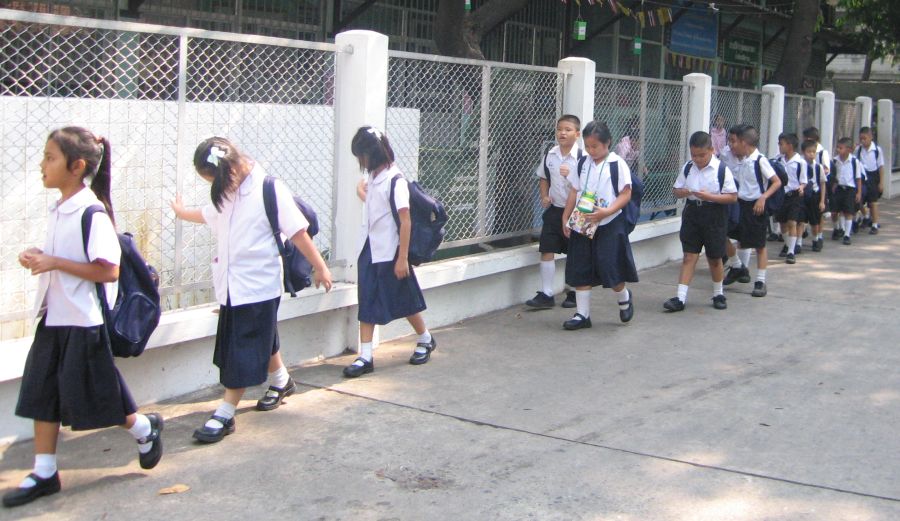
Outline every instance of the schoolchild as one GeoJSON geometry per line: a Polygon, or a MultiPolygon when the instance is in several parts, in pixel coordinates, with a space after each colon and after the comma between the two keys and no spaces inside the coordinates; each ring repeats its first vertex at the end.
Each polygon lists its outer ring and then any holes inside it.
{"type": "Polygon", "coordinates": [[[835,159],[835,175],[836,183],[833,189],[832,198],[833,204],[832,211],[840,212],[841,229],[843,230],[843,245],[851,245],[852,224],[858,205],[861,204],[862,180],[863,165],[852,153],[853,142],[850,138],[844,137],[839,140],[836,147],[837,155],[835,159]]]}
{"type": "Polygon", "coordinates": [[[740,219],[737,229],[732,235],[738,242],[738,255],[743,266],[748,266],[752,248],[757,252],[757,274],[752,293],[753,297],[764,297],[767,293],[766,279],[767,261],[766,241],[767,217],[765,205],[767,199],[778,190],[782,189],[781,183],[767,158],[758,151],[759,132],[753,126],[743,125],[731,138],[730,146],[733,152],[740,160],[733,172],[738,189],[738,201],[740,208],[740,219]],[[756,174],[757,168],[766,184],[765,191],[761,193],[756,174]]]}
{"type": "Polygon", "coordinates": [[[855,152],[856,157],[861,163],[865,171],[864,177],[866,181],[866,200],[861,202],[869,208],[869,218],[863,221],[862,226],[871,226],[869,234],[876,235],[879,230],[879,217],[878,202],[883,192],[883,180],[884,158],[883,149],[873,141],[873,134],[870,127],[861,127],[859,135],[859,144],[855,152]]]}
{"type": "Polygon", "coordinates": [[[802,221],[810,225],[813,238],[811,251],[818,252],[823,250],[822,222],[822,214],[825,209],[826,179],[825,169],[817,161],[817,143],[809,138],[802,143],[802,152],[806,163],[807,183],[804,199],[804,209],[802,221]]]}
{"type": "MultiPolygon", "coordinates": [[[[535,172],[539,180],[541,207],[545,209],[542,215],[542,227],[539,245],[541,290],[532,298],[525,302],[527,306],[539,309],[549,309],[555,306],[553,287],[556,269],[555,253],[567,253],[568,241],[563,232],[562,214],[567,200],[569,190],[568,175],[576,170],[578,159],[582,154],[577,142],[580,135],[580,119],[573,115],[563,115],[556,123],[556,138],[558,144],[549,150],[535,172]]],[[[568,308],[575,307],[575,294],[573,290],[569,290],[561,307],[568,308]]]]}
{"type": "MultiPolygon", "coordinates": [[[[268,411],[278,408],[297,389],[282,360],[277,325],[277,313],[283,289],[282,259],[264,208],[263,189],[266,174],[261,166],[245,155],[227,138],[213,137],[202,141],[195,150],[193,165],[199,176],[211,184],[211,203],[201,208],[186,209],[178,196],[171,206],[177,217],[187,221],[210,226],[217,239],[217,251],[212,266],[215,295],[220,307],[213,361],[219,369],[219,381],[225,388],[223,400],[205,424],[194,431],[193,438],[202,443],[216,443],[235,431],[235,411],[247,388],[268,382],[269,388],[256,404],[257,410],[268,411]]],[[[327,292],[331,287],[331,274],[307,232],[308,222],[297,206],[289,189],[279,180],[274,181],[279,231],[291,241],[313,266],[313,280],[316,288],[323,284],[327,292]]]]}
{"type": "Polygon", "coordinates": [[[714,156],[713,142],[709,133],[700,131],[693,134],[689,141],[691,160],[683,167],[674,184],[674,194],[676,198],[686,198],[680,233],[683,252],[683,259],[676,296],[662,304],[666,310],[676,312],[685,309],[689,285],[693,277],[701,250],[705,248],[713,283],[713,308],[721,310],[728,308],[723,289],[724,268],[722,259],[726,251],[728,219],[727,204],[737,201],[737,191],[732,172],[714,156]]]}
{"type": "Polygon", "coordinates": [[[406,179],[394,163],[395,156],[388,139],[380,129],[367,126],[358,129],[351,142],[351,151],[368,177],[359,183],[357,193],[365,204],[364,219],[365,239],[358,260],[358,311],[360,346],[359,355],[354,362],[344,368],[343,376],[354,378],[374,371],[373,352],[374,325],[385,325],[396,319],[405,318],[418,334],[416,347],[408,362],[413,365],[426,364],[437,344],[435,339],[426,326],[422,313],[427,307],[408,256],[411,227],[409,189],[406,179]],[[391,202],[391,195],[397,214],[397,222],[394,217],[391,202]]]}
{"type": "Polygon", "coordinates": [[[788,184],[784,187],[785,195],[784,202],[776,214],[776,221],[780,224],[785,235],[785,245],[779,255],[786,258],[786,264],[795,264],[796,246],[802,232],[798,226],[804,210],[804,192],[807,181],[805,162],[798,152],[799,144],[796,134],[781,133],[778,140],[781,161],[787,174],[788,184]]]}
{"type": "Polygon", "coordinates": [[[114,225],[114,216],[110,195],[111,182],[110,163],[111,151],[109,142],[80,127],[66,127],[51,132],[45,145],[41,166],[42,180],[46,188],[59,190],[61,197],[51,205],[44,249],[30,248],[20,253],[18,259],[21,265],[39,277],[35,311],[38,323],[25,365],[16,410],[16,415],[34,420],[34,469],[16,488],[4,495],[3,504],[7,507],[19,506],[61,490],[56,457],[60,425],[70,426],[74,431],[120,426],[128,430],[138,443],[139,463],[143,469],[155,468],[162,455],[163,418],[158,413],[140,414],[126,384],[115,365],[103,325],[103,315],[96,287],[96,283],[104,283],[109,307],[115,306],[121,252],[114,225]],[[93,215],[86,249],[82,237],[82,216],[88,207],[102,205],[105,211],[93,215]],[[90,189],[84,184],[90,179],[90,189]]]}
{"type": "MultiPolygon", "coordinates": [[[[726,266],[726,273],[723,283],[726,286],[738,281],[745,283],[750,282],[749,267],[742,264],[737,254],[736,241],[736,236],[738,223],[733,221],[733,219],[729,219],[726,246],[726,254],[723,258],[723,262],[726,266]]],[[[740,163],[740,159],[733,152],[727,143],[717,157],[726,164],[732,174],[740,163]]],[[[726,138],[729,143],[734,136],[736,137],[746,125],[740,124],[736,124],[729,128],[726,138]]]]}
{"type": "Polygon", "coordinates": [[[591,327],[590,310],[591,287],[599,285],[613,290],[619,309],[619,317],[622,322],[629,322],[634,316],[633,296],[625,283],[639,281],[627,232],[625,215],[622,210],[631,198],[631,173],[626,161],[611,150],[612,136],[607,125],[602,122],[590,122],[584,127],[583,136],[587,157],[583,158],[577,175],[569,175],[571,186],[563,216],[566,226],[562,229],[569,239],[569,251],[566,261],[566,283],[576,289],[576,314],[562,326],[568,331],[591,327]],[[569,219],[573,212],[582,212],[584,221],[597,227],[591,237],[571,229],[569,219]],[[619,186],[613,187],[613,171],[615,171],[619,186]]]}
{"type": "MultiPolygon", "coordinates": [[[[820,166],[826,178],[826,182],[822,185],[825,198],[825,210],[831,217],[833,224],[837,224],[838,216],[838,212],[830,212],[830,204],[831,190],[829,189],[833,184],[831,181],[831,176],[832,160],[830,152],[821,145],[820,140],[820,133],[817,127],[809,127],[803,130],[803,140],[811,140],[816,143],[815,154],[815,160],[820,166]]],[[[813,240],[814,243],[822,239],[822,232],[820,226],[820,230],[813,240]]],[[[822,248],[821,242],[819,246],[819,252],[822,248]]],[[[821,216],[825,219],[825,213],[821,216]]]]}

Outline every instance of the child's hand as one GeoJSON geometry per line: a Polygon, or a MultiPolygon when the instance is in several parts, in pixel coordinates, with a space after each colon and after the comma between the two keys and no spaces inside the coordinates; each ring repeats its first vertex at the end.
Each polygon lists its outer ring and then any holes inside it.
{"type": "Polygon", "coordinates": [[[551,200],[549,196],[543,196],[545,197],[541,197],[541,207],[545,209],[550,207],[551,201],[551,200]]]}
{"type": "Polygon", "coordinates": [[[765,211],[765,205],[766,197],[762,195],[756,202],[753,207],[753,211],[754,215],[762,215],[765,211]]]}
{"type": "Polygon", "coordinates": [[[825,208],[825,204],[824,202],[820,202],[818,206],[819,206],[819,208],[820,212],[824,212],[825,208]]]}
{"type": "Polygon", "coordinates": [[[332,287],[332,276],[327,266],[323,266],[323,268],[321,271],[317,269],[313,271],[313,278],[314,284],[317,289],[322,285],[324,285],[325,291],[329,292],[332,287]]]}
{"type": "Polygon", "coordinates": [[[799,191],[799,195],[803,196],[804,194],[805,185],[801,184],[798,190],[799,191]]]}
{"type": "Polygon", "coordinates": [[[28,249],[21,252],[18,257],[21,266],[29,270],[32,267],[30,265],[34,255],[44,253],[40,249],[33,247],[28,249]]]}
{"type": "Polygon", "coordinates": [[[562,227],[562,231],[565,238],[569,239],[570,237],[571,231],[567,223],[567,219],[563,219],[562,227]]]}
{"type": "Polygon", "coordinates": [[[29,261],[28,268],[30,268],[32,275],[37,275],[57,269],[56,266],[56,257],[44,254],[45,253],[33,253],[29,255],[29,261]]]}
{"type": "Polygon", "coordinates": [[[611,213],[608,208],[597,207],[594,211],[590,213],[585,215],[585,219],[590,222],[598,223],[607,217],[611,215],[611,213]]]}
{"type": "Polygon", "coordinates": [[[395,262],[394,273],[398,280],[406,279],[409,275],[409,265],[407,259],[398,257],[397,261],[395,262]]]}
{"type": "Polygon", "coordinates": [[[176,194],[175,200],[170,202],[170,206],[174,212],[177,218],[181,218],[186,208],[183,204],[182,198],[180,194],[176,194]]]}
{"type": "Polygon", "coordinates": [[[361,201],[364,202],[366,201],[367,193],[367,181],[363,178],[358,182],[356,190],[357,190],[357,194],[361,201]]]}
{"type": "Polygon", "coordinates": [[[709,200],[708,195],[710,194],[704,190],[701,190],[692,192],[693,196],[700,200],[705,201],[709,200]]]}
{"type": "Polygon", "coordinates": [[[855,202],[858,204],[862,203],[861,202],[861,195],[860,191],[857,191],[855,197],[855,202]]]}
{"type": "Polygon", "coordinates": [[[570,170],[568,164],[564,164],[560,166],[559,172],[561,176],[565,178],[569,176],[570,170]]]}

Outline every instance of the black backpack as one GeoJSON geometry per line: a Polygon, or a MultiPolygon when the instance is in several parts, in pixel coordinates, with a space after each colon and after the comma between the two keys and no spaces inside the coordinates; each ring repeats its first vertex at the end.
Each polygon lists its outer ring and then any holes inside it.
{"type": "MultiPolygon", "coordinates": [[[[411,228],[408,255],[408,262],[412,265],[417,266],[424,262],[432,260],[434,255],[441,243],[445,234],[444,226],[448,220],[448,216],[443,204],[429,194],[416,181],[408,181],[411,228]]],[[[394,198],[396,182],[403,174],[396,174],[391,181],[389,200],[392,213],[399,232],[400,224],[399,217],[394,198]]]]}
{"type": "MultiPolygon", "coordinates": [[[[787,173],[780,160],[767,158],[769,162],[782,184],[782,188],[778,190],[770,197],[766,199],[765,210],[768,215],[774,215],[782,207],[785,197],[785,192],[784,188],[787,187],[788,179],[787,173]]],[[[756,178],[759,185],[760,193],[764,193],[768,187],[768,183],[763,180],[760,163],[765,156],[760,155],[754,165],[756,178]]]]}
{"type": "MultiPolygon", "coordinates": [[[[114,307],[109,309],[104,284],[97,282],[96,287],[103,315],[107,339],[113,355],[119,357],[137,357],[143,352],[152,333],[158,325],[161,315],[160,296],[158,291],[159,277],[155,269],[146,263],[138,250],[130,233],[119,233],[118,237],[121,253],[119,268],[118,293],[114,307]]],[[[84,250],[86,257],[92,220],[94,213],[106,213],[102,206],[93,205],[85,209],[81,223],[84,250]]]]}
{"type": "MultiPolygon", "coordinates": [[[[635,173],[631,177],[631,198],[622,211],[625,217],[626,223],[626,233],[630,234],[636,226],[640,217],[640,207],[644,191],[644,185],[641,179],[635,173]]],[[[619,197],[618,180],[618,161],[609,163],[610,177],[615,197],[619,197]]],[[[589,156],[585,155],[579,159],[577,168],[579,177],[582,167],[589,156]]]]}
{"type": "MultiPolygon", "coordinates": [[[[740,217],[740,209],[739,204],[736,202],[725,205],[728,216],[729,224],[735,225],[739,223],[740,217]]],[[[726,170],[726,165],[724,161],[720,161],[717,172],[720,195],[724,186],[726,170]]],[[[686,180],[690,172],[693,165],[693,161],[688,161],[684,167],[683,174],[686,180]]],[[[735,180],[735,185],[738,185],[737,180],[735,180]]]]}
{"type": "MultiPolygon", "coordinates": [[[[280,254],[283,260],[283,280],[285,291],[290,293],[291,297],[296,297],[297,292],[311,285],[312,265],[290,240],[282,241],[278,218],[278,213],[274,182],[275,178],[271,176],[266,176],[263,185],[263,198],[266,214],[280,254]]],[[[318,232],[319,227],[316,211],[296,194],[293,198],[298,208],[307,220],[309,225],[306,231],[313,238],[318,232]]]]}

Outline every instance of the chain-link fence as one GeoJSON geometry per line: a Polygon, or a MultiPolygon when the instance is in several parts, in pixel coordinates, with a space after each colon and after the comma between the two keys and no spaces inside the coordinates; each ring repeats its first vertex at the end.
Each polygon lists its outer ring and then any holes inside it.
{"type": "Polygon", "coordinates": [[[671,188],[681,166],[687,159],[688,122],[690,87],[688,83],[628,77],[604,74],[596,74],[594,98],[596,120],[606,122],[613,136],[613,150],[629,163],[633,175],[637,175],[644,181],[645,189],[641,210],[643,216],[648,219],[675,214],[676,202],[671,188]]]}
{"type": "Polygon", "coordinates": [[[24,335],[28,309],[36,291],[36,280],[18,265],[17,254],[28,246],[43,245],[48,205],[58,194],[43,188],[38,168],[48,132],[66,125],[81,125],[109,139],[112,145],[113,200],[119,230],[132,232],[147,260],[159,270],[165,309],[180,308],[213,301],[209,266],[214,249],[209,229],[175,220],[168,204],[180,191],[187,205],[198,206],[209,202],[209,185],[195,174],[191,163],[194,148],[205,136],[228,136],[271,175],[282,178],[295,193],[302,194],[323,218],[316,244],[327,254],[332,245],[334,125],[332,101],[335,46],[329,45],[92,20],[79,20],[17,12],[0,19],[0,124],[2,128],[0,179],[0,281],[0,340],[24,335]]]}
{"type": "MultiPolygon", "coordinates": [[[[713,86],[711,96],[711,130],[718,128],[723,129],[727,135],[728,129],[738,124],[746,124],[755,127],[760,133],[759,150],[764,154],[768,154],[767,145],[763,137],[766,131],[767,123],[763,117],[763,106],[766,93],[758,91],[713,86]]],[[[721,137],[714,139],[720,143],[721,137]]],[[[716,129],[713,133],[720,135],[716,129]]]]}
{"type": "Polygon", "coordinates": [[[783,133],[795,133],[802,140],[802,133],[804,129],[811,127],[817,126],[816,118],[817,106],[816,97],[793,95],[785,95],[783,125],[783,133]]]}
{"type": "Polygon", "coordinates": [[[443,248],[530,234],[535,230],[539,205],[535,170],[545,150],[554,143],[555,123],[561,111],[564,73],[556,69],[454,59],[392,51],[389,61],[387,135],[409,140],[418,135],[419,151],[398,151],[398,162],[445,204],[450,218],[443,248]]]}
{"type": "Polygon", "coordinates": [[[839,139],[846,137],[852,139],[855,144],[858,138],[861,104],[855,101],[835,100],[834,127],[834,142],[832,148],[833,149],[839,139]]]}

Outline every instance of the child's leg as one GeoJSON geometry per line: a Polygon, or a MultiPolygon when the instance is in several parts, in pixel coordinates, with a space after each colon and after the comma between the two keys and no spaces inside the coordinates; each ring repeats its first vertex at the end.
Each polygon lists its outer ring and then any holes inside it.
{"type": "MultiPolygon", "coordinates": [[[[679,283],[677,289],[677,297],[682,303],[686,303],[686,299],[690,283],[693,277],[699,257],[699,254],[685,252],[683,258],[679,279],[679,283]]],[[[718,261],[720,266],[723,264],[720,258],[718,261]]]]}
{"type": "Polygon", "coordinates": [[[879,216],[878,203],[876,202],[869,203],[871,222],[873,228],[878,228],[879,216]]]}
{"type": "Polygon", "coordinates": [[[788,249],[788,253],[795,254],[795,249],[798,237],[797,229],[797,225],[796,221],[789,220],[784,223],[783,229],[785,236],[786,245],[788,249]]]}
{"type": "Polygon", "coordinates": [[[612,288],[617,300],[619,309],[620,321],[623,322],[628,322],[632,319],[634,307],[633,306],[631,291],[627,289],[624,281],[618,285],[612,288]]]}
{"type": "MultiPolygon", "coordinates": [[[[57,472],[56,454],[60,423],[54,422],[34,421],[34,448],[35,460],[32,473],[42,480],[46,480],[54,476],[57,472]]],[[[39,484],[29,475],[18,485],[19,491],[15,490],[4,497],[4,506],[14,506],[26,503],[37,498],[40,494],[23,501],[9,502],[10,497],[38,485],[39,484]]]]}
{"type": "Polygon", "coordinates": [[[767,251],[766,247],[756,248],[757,256],[757,264],[758,268],[756,280],[760,282],[766,283],[766,273],[768,261],[767,256],[767,251]]]}
{"type": "Polygon", "coordinates": [[[410,363],[417,365],[423,364],[427,362],[431,352],[436,348],[436,342],[426,326],[424,319],[421,312],[408,316],[407,320],[414,329],[418,335],[416,347],[414,353],[410,359],[410,363]]]}
{"type": "Polygon", "coordinates": [[[358,359],[353,363],[361,366],[365,364],[358,360],[362,358],[363,360],[371,362],[373,359],[373,341],[375,324],[371,323],[361,322],[359,324],[360,346],[358,359]]]}
{"type": "MultiPolygon", "coordinates": [[[[713,298],[720,296],[724,296],[723,282],[724,280],[724,264],[720,258],[708,258],[709,267],[713,284],[713,298]]],[[[713,304],[716,304],[715,299],[713,304]]]]}
{"type": "Polygon", "coordinates": [[[576,292],[576,312],[586,318],[590,318],[590,304],[591,286],[587,285],[588,286],[578,286],[575,288],[576,292]]]}
{"type": "Polygon", "coordinates": [[[541,253],[541,260],[540,269],[542,288],[544,295],[552,297],[554,294],[553,287],[553,283],[555,276],[555,262],[553,253],[541,253]]]}

